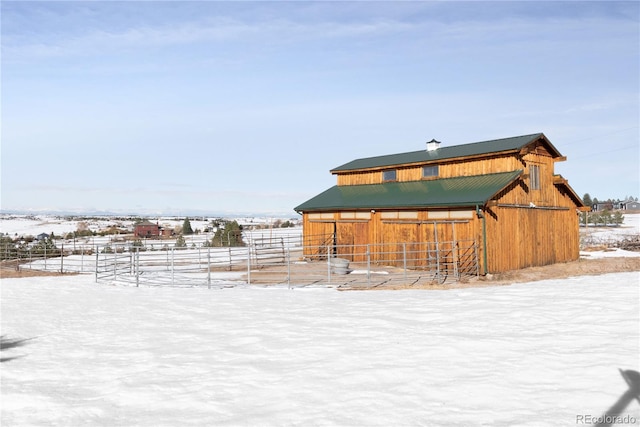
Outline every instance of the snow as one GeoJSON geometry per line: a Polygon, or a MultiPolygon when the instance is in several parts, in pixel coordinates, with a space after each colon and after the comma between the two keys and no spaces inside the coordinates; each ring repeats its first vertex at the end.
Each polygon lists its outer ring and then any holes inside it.
{"type": "MultiPolygon", "coordinates": [[[[196,288],[143,288],[95,284],[91,275],[5,279],[1,281],[2,336],[31,339],[21,347],[2,351],[2,357],[21,356],[1,364],[2,426],[159,426],[314,425],[545,426],[578,425],[578,416],[598,417],[611,407],[627,388],[617,369],[639,370],[640,272],[542,281],[504,286],[433,291],[388,291],[342,292],[331,289],[271,289],[247,287],[219,290],[196,288]]],[[[622,414],[640,421],[640,405],[634,399],[622,414]]]]}
{"type": "MultiPolygon", "coordinates": [[[[132,287],[108,281],[97,283],[93,274],[7,279],[0,280],[1,333],[4,339],[27,339],[23,346],[2,350],[2,357],[11,359],[0,364],[1,426],[299,426],[304,425],[355,426],[423,425],[434,426],[550,426],[590,424],[582,420],[598,418],[628,389],[618,370],[640,370],[640,272],[575,277],[502,286],[431,291],[422,290],[341,292],[331,288],[271,287],[132,287]]],[[[67,233],[78,227],[52,218],[2,218],[0,231],[11,234],[67,233]]],[[[581,229],[581,233],[597,233],[598,240],[617,239],[640,232],[640,215],[625,215],[624,227],[581,229]]],[[[580,252],[582,257],[639,256],[636,252],[617,250],[580,252]]],[[[621,415],[640,424],[640,405],[634,399],[621,415]]],[[[224,284],[237,278],[238,272],[216,272],[213,280],[224,284]]],[[[82,267],[92,267],[93,257],[79,260],[82,267]]],[[[288,230],[265,230],[260,233],[283,233],[288,230]]]]}
{"type": "Polygon", "coordinates": [[[610,249],[594,251],[580,251],[580,257],[584,259],[612,258],[613,257],[619,258],[620,257],[640,257],[640,253],[638,252],[629,251],[618,248],[610,248],[610,249]]]}

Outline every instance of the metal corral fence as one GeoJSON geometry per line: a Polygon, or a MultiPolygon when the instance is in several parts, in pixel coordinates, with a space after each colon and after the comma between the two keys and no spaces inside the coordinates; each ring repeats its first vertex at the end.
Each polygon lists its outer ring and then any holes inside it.
{"type": "Polygon", "coordinates": [[[18,247],[14,245],[4,245],[0,250],[0,256],[3,268],[13,268],[17,270],[53,271],[63,273],[91,273],[95,271],[95,249],[90,248],[78,249],[70,249],[61,244],[61,246],[28,248],[18,247]]]}
{"type": "Polygon", "coordinates": [[[198,247],[153,249],[149,246],[112,245],[96,246],[94,250],[75,253],[60,248],[38,257],[32,253],[19,253],[15,258],[20,269],[32,269],[65,272],[93,273],[97,282],[115,281],[137,286],[204,286],[215,288],[243,285],[269,285],[280,284],[290,286],[326,285],[337,286],[375,286],[385,283],[404,283],[457,281],[465,277],[479,275],[477,243],[471,240],[463,241],[413,243],[402,242],[383,244],[353,245],[333,245],[333,235],[305,236],[304,243],[301,234],[280,236],[254,236],[245,238],[245,246],[229,247],[198,247]]]}

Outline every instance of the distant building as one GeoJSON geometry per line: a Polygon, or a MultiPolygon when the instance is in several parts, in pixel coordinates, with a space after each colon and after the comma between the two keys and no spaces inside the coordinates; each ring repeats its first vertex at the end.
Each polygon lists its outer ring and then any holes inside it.
{"type": "Polygon", "coordinates": [[[593,205],[592,209],[593,211],[616,210],[640,210],[640,202],[629,200],[621,201],[623,200],[607,200],[609,201],[599,202],[593,205]]]}
{"type": "Polygon", "coordinates": [[[636,201],[629,201],[625,203],[624,202],[623,209],[626,210],[640,210],[640,202],[636,201]]]}
{"type": "Polygon", "coordinates": [[[44,241],[50,238],[49,234],[43,233],[36,235],[36,239],[39,241],[44,241]]]}
{"type": "Polygon", "coordinates": [[[160,235],[161,227],[157,223],[153,223],[146,220],[134,225],[134,236],[138,238],[142,238],[159,237],[160,235]]]}

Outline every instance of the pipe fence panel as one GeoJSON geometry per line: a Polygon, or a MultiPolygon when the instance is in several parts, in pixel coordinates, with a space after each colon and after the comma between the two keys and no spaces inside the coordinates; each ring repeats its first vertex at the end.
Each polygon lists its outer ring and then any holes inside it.
{"type": "Polygon", "coordinates": [[[386,283],[414,284],[419,282],[440,283],[456,281],[479,274],[477,243],[469,240],[434,242],[400,242],[358,245],[336,245],[334,235],[304,236],[298,233],[293,235],[282,234],[268,235],[262,234],[244,235],[245,246],[213,247],[206,245],[182,247],[167,247],[152,241],[148,245],[114,244],[97,245],[89,250],[74,251],[58,248],[45,251],[21,251],[15,248],[5,247],[2,252],[3,263],[9,260],[16,263],[16,268],[65,272],[94,273],[97,282],[112,281],[138,286],[192,286],[223,287],[245,285],[327,286],[376,286],[386,283]]]}

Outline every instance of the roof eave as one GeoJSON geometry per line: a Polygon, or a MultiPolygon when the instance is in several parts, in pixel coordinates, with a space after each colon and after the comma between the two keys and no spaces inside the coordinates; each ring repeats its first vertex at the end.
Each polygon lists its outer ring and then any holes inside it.
{"type": "Polygon", "coordinates": [[[570,186],[568,180],[561,175],[557,174],[553,176],[553,184],[556,186],[565,188],[565,189],[569,195],[574,201],[576,203],[577,207],[580,211],[590,211],[591,209],[590,207],[586,206],[582,200],[577,194],[574,189],[570,186]]]}

